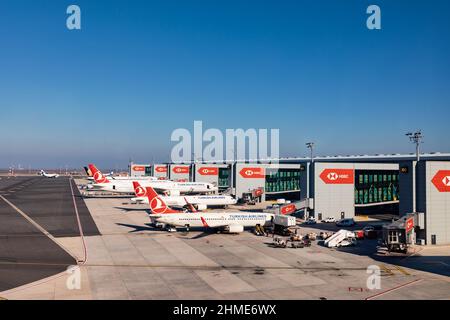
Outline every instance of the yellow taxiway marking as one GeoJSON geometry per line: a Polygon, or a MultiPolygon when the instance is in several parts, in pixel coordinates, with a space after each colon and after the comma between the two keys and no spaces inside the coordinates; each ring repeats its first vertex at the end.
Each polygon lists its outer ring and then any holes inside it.
{"type": "Polygon", "coordinates": [[[405,275],[409,275],[407,276],[412,275],[403,268],[399,266],[395,265],[394,267],[399,271],[405,275]]]}
{"type": "Polygon", "coordinates": [[[403,274],[408,276],[410,275],[412,275],[403,268],[399,266],[395,265],[394,264],[393,268],[390,268],[383,264],[379,265],[379,267],[385,272],[390,275],[394,275],[394,272],[392,271],[398,271],[403,274]]]}
{"type": "Polygon", "coordinates": [[[380,267],[380,269],[386,273],[390,275],[394,275],[394,274],[391,269],[386,266],[387,265],[382,264],[378,266],[380,267]]]}

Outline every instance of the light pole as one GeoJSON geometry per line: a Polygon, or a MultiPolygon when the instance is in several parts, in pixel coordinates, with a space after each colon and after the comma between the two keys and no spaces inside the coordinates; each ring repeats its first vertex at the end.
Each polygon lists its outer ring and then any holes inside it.
{"type": "Polygon", "coordinates": [[[420,159],[420,154],[419,147],[420,143],[422,143],[423,136],[420,129],[415,132],[413,133],[410,132],[406,133],[406,137],[407,135],[412,143],[413,142],[416,146],[416,163],[412,164],[414,169],[413,170],[413,212],[416,212],[416,178],[415,180],[416,174],[416,166],[420,159]]]}
{"type": "Polygon", "coordinates": [[[309,142],[305,144],[307,145],[306,146],[309,150],[310,148],[310,157],[312,163],[314,161],[313,156],[313,154],[314,142],[309,142]]]}
{"type": "Polygon", "coordinates": [[[413,142],[416,146],[416,161],[418,162],[420,159],[419,145],[422,143],[423,136],[421,132],[421,130],[419,130],[413,133],[410,132],[406,133],[406,137],[407,135],[412,143],[413,142]]]}

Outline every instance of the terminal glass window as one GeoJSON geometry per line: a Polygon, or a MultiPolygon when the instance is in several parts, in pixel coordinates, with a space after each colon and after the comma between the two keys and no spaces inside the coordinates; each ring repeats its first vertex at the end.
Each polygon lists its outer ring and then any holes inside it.
{"type": "Polygon", "coordinates": [[[219,168],[218,187],[221,188],[226,188],[230,187],[230,169],[228,168],[219,168]]]}
{"type": "Polygon", "coordinates": [[[266,169],[265,193],[277,193],[299,191],[300,189],[300,169],[266,169]]]}
{"type": "Polygon", "coordinates": [[[355,182],[355,204],[366,204],[399,201],[398,171],[394,170],[355,170],[356,177],[355,182]]]}

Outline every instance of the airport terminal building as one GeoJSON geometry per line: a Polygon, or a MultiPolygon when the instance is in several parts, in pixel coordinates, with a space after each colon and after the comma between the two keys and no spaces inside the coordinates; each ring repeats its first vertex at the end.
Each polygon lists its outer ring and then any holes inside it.
{"type": "Polygon", "coordinates": [[[450,244],[450,154],[433,153],[422,155],[417,162],[415,154],[402,155],[398,154],[393,155],[316,157],[313,161],[307,158],[281,159],[275,163],[249,163],[245,162],[209,163],[129,165],[131,175],[152,175],[162,179],[170,179],[176,181],[198,181],[214,183],[224,192],[231,193],[239,199],[248,194],[257,195],[260,201],[284,198],[292,201],[308,216],[321,220],[331,216],[337,219],[354,217],[358,215],[391,215],[400,217],[410,213],[419,213],[415,228],[417,235],[427,244],[450,244]],[[138,166],[138,172],[132,169],[138,166]]]}

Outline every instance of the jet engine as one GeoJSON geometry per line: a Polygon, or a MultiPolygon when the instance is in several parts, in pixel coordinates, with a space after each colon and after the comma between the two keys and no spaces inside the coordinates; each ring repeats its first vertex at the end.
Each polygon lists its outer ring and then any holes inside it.
{"type": "Polygon", "coordinates": [[[197,204],[196,206],[199,211],[205,210],[207,209],[207,205],[205,204],[197,204]]]}

